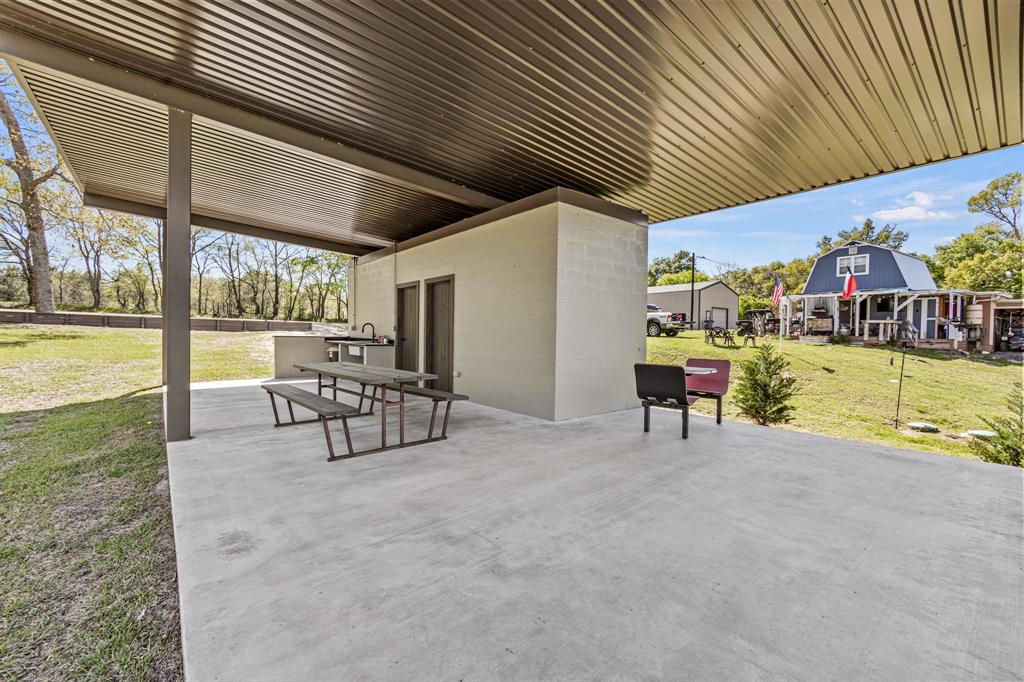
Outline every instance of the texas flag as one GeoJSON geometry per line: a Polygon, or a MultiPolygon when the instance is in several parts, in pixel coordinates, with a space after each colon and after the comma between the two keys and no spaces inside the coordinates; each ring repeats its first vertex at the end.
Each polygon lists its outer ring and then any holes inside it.
{"type": "Polygon", "coordinates": [[[857,283],[851,269],[848,266],[841,298],[845,299],[849,299],[855,292],[857,288],[857,283]]]}

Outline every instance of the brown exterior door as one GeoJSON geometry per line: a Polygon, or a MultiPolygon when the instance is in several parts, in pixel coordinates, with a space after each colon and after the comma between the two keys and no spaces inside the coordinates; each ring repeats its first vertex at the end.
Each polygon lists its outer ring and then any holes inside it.
{"type": "Polygon", "coordinates": [[[454,318],[454,275],[426,280],[425,349],[425,366],[424,371],[438,375],[438,380],[424,382],[428,387],[444,391],[452,391],[453,382],[454,318]]]}
{"type": "Polygon", "coordinates": [[[399,369],[418,371],[419,309],[419,288],[418,283],[400,284],[396,290],[397,304],[397,317],[395,367],[399,369]]]}

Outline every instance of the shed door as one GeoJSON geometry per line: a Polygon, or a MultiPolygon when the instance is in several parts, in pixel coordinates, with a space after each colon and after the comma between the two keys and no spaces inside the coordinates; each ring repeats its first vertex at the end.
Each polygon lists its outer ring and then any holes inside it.
{"type": "Polygon", "coordinates": [[[454,316],[454,275],[426,281],[425,348],[425,366],[424,371],[438,375],[438,380],[424,382],[428,387],[444,391],[452,391],[453,384],[454,316]]]}
{"type": "Polygon", "coordinates": [[[399,285],[397,292],[397,307],[396,354],[396,368],[413,371],[418,370],[419,310],[419,288],[418,283],[399,285]]]}
{"type": "Polygon", "coordinates": [[[727,328],[729,323],[728,314],[728,309],[723,307],[712,307],[711,309],[713,324],[715,326],[727,328]]]}

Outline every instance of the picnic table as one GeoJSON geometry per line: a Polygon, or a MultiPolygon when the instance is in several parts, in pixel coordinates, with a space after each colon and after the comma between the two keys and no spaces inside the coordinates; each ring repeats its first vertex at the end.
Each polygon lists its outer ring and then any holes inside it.
{"type": "Polygon", "coordinates": [[[381,449],[388,449],[387,440],[387,409],[389,405],[397,405],[399,410],[399,447],[405,447],[405,384],[414,384],[421,380],[433,380],[439,378],[435,374],[368,365],[350,362],[318,362],[294,364],[297,369],[317,374],[317,394],[321,395],[324,388],[331,390],[336,401],[338,392],[360,396],[359,407],[360,415],[372,415],[375,402],[381,405],[381,449]],[[338,385],[338,379],[354,382],[360,385],[360,390],[356,391],[338,385]],[[398,400],[388,400],[389,386],[398,386],[398,400]],[[362,413],[364,400],[370,400],[369,412],[362,413]],[[368,396],[366,392],[367,387],[372,387],[372,394],[368,396]],[[325,383],[323,377],[330,377],[331,383],[325,383]],[[379,388],[380,398],[376,397],[379,388]]]}

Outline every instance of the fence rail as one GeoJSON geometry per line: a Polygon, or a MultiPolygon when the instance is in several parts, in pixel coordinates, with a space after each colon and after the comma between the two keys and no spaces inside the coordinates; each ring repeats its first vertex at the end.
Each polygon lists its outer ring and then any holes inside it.
{"type": "MultiPolygon", "coordinates": [[[[142,315],[105,313],[71,312],[39,313],[30,310],[12,309],[0,309],[0,323],[20,323],[87,326],[100,327],[158,329],[162,328],[162,317],[158,315],[142,315]]],[[[252,331],[312,331],[312,322],[273,320],[221,318],[191,318],[190,327],[192,331],[235,331],[239,332],[252,331]]]]}

